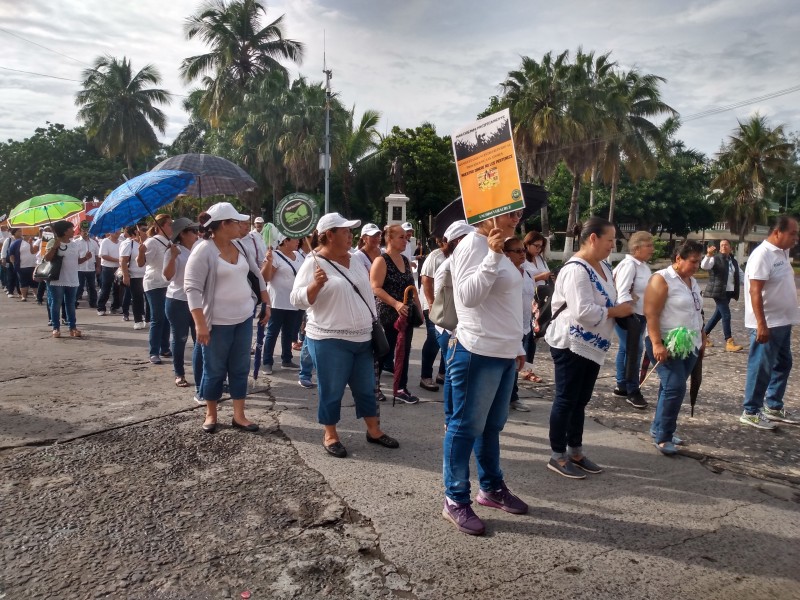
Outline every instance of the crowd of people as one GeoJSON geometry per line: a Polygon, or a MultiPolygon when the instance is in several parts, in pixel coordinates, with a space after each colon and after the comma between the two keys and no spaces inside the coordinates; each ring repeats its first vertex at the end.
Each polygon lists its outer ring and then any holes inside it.
{"type": "Polygon", "coordinates": [[[187,339],[194,340],[191,364],[195,400],[206,407],[202,430],[211,434],[218,429],[218,405],[227,389],[233,408],[232,427],[253,432],[259,428],[244,415],[256,322],[266,330],[261,369],[273,375],[275,351],[280,337],[280,369],[297,374],[303,388],[316,387],[323,449],[339,459],[348,455],[337,431],[345,389],[350,388],[357,418],[365,420],[366,442],[394,450],[400,443],[381,429],[380,403],[388,400],[380,385],[382,371],[394,373],[393,400],[414,405],[420,400],[410,389],[408,370],[414,328],[424,331],[419,388],[443,394],[443,516],[461,532],[481,536],[486,526],[471,508],[470,460],[474,453],[478,474],[477,503],[514,514],[527,513],[528,505],[508,488],[501,467],[500,434],[511,410],[528,411],[517,392],[519,379],[542,382],[533,370],[537,338],[545,337],[554,364],[553,398],[549,422],[550,457],[546,468],[566,478],[579,479],[603,472],[583,446],[584,416],[606,356],[616,346],[616,394],[637,411],[650,407],[641,388],[643,354],[659,378],[650,433],[657,451],[672,456],[683,442],[676,433],[686,383],[710,343],[709,336],[721,320],[726,352],[743,351],[732,337],[730,303],[744,296],[745,327],[750,335],[741,424],[764,430],[800,420],[785,408],[783,398],[792,364],[791,329],[798,320],[798,303],[789,250],[798,243],[798,222],[781,215],[767,237],[751,254],[742,272],[726,239],[717,248],[688,240],[674,248],[669,266],[651,273],[654,239],[647,231],[631,234],[626,257],[613,269],[608,260],[617,240],[614,225],[594,216],[581,227],[579,251],[556,270],[547,264],[546,239],[536,231],[519,237],[520,211],[505,213],[470,226],[464,221],[452,222],[424,262],[419,261],[411,224],[365,225],[334,212],[321,216],[310,238],[295,239],[273,234],[268,244],[262,235],[263,219],[239,213],[230,203],[219,202],[194,219],[157,215],[151,225],[138,224],[96,240],[88,236],[88,223],[82,223],[77,237],[72,224],[57,221],[38,239],[12,230],[0,249],[1,272],[8,295],[26,303],[33,287],[40,305],[46,292],[49,324],[56,339],[63,323],[72,337],[82,337],[74,311],[85,291],[98,316],[120,314],[126,322],[132,305],[136,331],[149,322],[148,357],[153,365],[171,357],[176,387],[190,387],[185,361],[187,339]],[[41,261],[59,261],[60,273],[46,281],[34,282],[34,270],[41,261]],[[704,320],[702,296],[715,302],[713,316],[704,320]],[[710,272],[704,292],[694,276],[700,268],[710,272]]]}

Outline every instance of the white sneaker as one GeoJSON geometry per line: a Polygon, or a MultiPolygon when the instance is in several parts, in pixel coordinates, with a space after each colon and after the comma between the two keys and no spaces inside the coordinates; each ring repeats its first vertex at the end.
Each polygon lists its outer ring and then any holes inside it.
{"type": "Polygon", "coordinates": [[[105,316],[108,314],[107,311],[98,310],[97,313],[98,316],[105,316]]]}
{"type": "Polygon", "coordinates": [[[756,428],[767,430],[772,430],[777,428],[777,426],[764,416],[762,412],[752,415],[743,412],[739,419],[740,423],[746,424],[756,428]]]}
{"type": "Polygon", "coordinates": [[[140,330],[145,328],[145,323],[143,322],[135,322],[133,326],[133,329],[136,330],[140,330]]]}

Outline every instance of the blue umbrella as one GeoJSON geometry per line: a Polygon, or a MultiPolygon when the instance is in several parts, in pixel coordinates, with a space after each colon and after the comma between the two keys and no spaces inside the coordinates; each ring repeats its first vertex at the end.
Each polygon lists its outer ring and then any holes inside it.
{"type": "Polygon", "coordinates": [[[100,207],[96,207],[86,212],[86,216],[92,216],[92,217],[96,214],[100,207]]]}
{"type": "Polygon", "coordinates": [[[151,215],[161,207],[171,202],[193,182],[195,176],[184,171],[165,170],[154,172],[147,172],[127,181],[115,189],[103,202],[95,215],[89,230],[91,234],[97,236],[114,231],[133,224],[146,217],[151,215]]]}

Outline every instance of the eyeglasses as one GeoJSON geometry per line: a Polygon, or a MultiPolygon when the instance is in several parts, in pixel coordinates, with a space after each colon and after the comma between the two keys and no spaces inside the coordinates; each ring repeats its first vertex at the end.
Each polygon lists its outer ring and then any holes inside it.
{"type": "Polygon", "coordinates": [[[528,246],[532,246],[538,249],[540,249],[543,247],[543,243],[539,242],[537,243],[529,243],[528,246]]]}
{"type": "Polygon", "coordinates": [[[513,211],[505,214],[511,218],[514,219],[522,219],[523,214],[523,210],[516,210],[518,211],[513,211]]]}
{"type": "Polygon", "coordinates": [[[522,249],[510,249],[512,250],[507,250],[506,253],[513,253],[520,254],[524,254],[525,251],[522,249]]]}
{"type": "Polygon", "coordinates": [[[694,303],[695,310],[700,311],[702,306],[701,300],[697,294],[698,293],[692,292],[692,295],[694,303]]]}

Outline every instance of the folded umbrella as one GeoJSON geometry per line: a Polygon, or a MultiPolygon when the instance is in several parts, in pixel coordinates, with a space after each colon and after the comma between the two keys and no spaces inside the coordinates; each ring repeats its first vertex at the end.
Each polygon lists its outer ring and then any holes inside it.
{"type": "Polygon", "coordinates": [[[192,183],[195,176],[188,172],[163,170],[156,172],[148,172],[126,181],[109,194],[96,212],[89,231],[96,236],[114,231],[133,224],[148,216],[154,219],[154,213],[163,206],[170,203],[192,183]]]}
{"type": "Polygon", "coordinates": [[[407,315],[400,314],[394,324],[394,327],[398,333],[395,348],[393,385],[393,396],[396,397],[399,390],[400,378],[401,380],[406,360],[406,354],[405,349],[408,332],[411,326],[409,316],[414,300],[414,295],[416,292],[414,286],[408,286],[404,292],[403,302],[408,308],[407,315]]]}
{"type": "Polygon", "coordinates": [[[704,349],[699,355],[696,363],[690,376],[690,416],[694,417],[694,410],[702,380],[702,366],[704,355],[704,349]]]}

